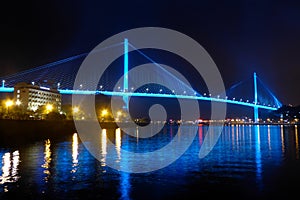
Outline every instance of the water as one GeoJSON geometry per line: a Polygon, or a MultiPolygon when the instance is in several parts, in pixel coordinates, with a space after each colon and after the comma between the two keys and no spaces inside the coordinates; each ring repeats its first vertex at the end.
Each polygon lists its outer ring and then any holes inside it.
{"type": "MultiPolygon", "coordinates": [[[[153,151],[172,140],[176,133],[184,137],[185,131],[193,127],[183,127],[179,134],[176,127],[171,126],[165,127],[160,135],[149,140],[132,137],[122,133],[119,129],[115,130],[106,130],[98,136],[101,143],[101,160],[99,161],[92,156],[81,141],[79,135],[75,134],[67,139],[47,139],[26,144],[7,144],[0,146],[0,199],[127,199],[188,199],[213,198],[218,197],[236,199],[270,199],[281,196],[286,198],[297,193],[297,189],[300,185],[299,131],[297,126],[240,126],[225,126],[222,134],[211,152],[204,159],[199,159],[198,154],[206,134],[207,126],[201,126],[197,128],[197,134],[192,144],[183,156],[167,167],[156,171],[145,173],[127,173],[114,170],[107,166],[107,153],[106,146],[107,140],[114,141],[117,150],[122,148],[139,152],[153,151]]],[[[134,160],[125,160],[129,164],[134,160]]],[[[126,159],[119,155],[122,160],[126,159]]]]}

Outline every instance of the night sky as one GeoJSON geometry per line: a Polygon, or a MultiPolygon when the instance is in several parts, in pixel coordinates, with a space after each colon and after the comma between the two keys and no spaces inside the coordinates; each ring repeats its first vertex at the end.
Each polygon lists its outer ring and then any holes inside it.
{"type": "Polygon", "coordinates": [[[119,32],[138,27],[153,26],[169,28],[179,31],[193,38],[206,49],[217,65],[225,82],[226,87],[250,77],[254,71],[284,104],[300,105],[300,99],[300,5],[299,1],[215,1],[179,1],[175,0],[127,1],[92,1],[56,0],[48,1],[8,1],[0,6],[0,64],[1,68],[0,77],[78,54],[88,52],[105,39],[119,32]]]}

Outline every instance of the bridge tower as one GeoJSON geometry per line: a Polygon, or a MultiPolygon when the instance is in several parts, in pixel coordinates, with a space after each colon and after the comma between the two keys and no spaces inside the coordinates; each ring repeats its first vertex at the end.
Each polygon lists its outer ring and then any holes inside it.
{"type": "MultiPolygon", "coordinates": [[[[126,37],[124,40],[124,73],[123,88],[123,92],[128,92],[128,40],[126,37]]],[[[124,104],[125,102],[124,109],[128,110],[128,97],[129,96],[125,95],[123,97],[124,104]]]]}
{"type": "Polygon", "coordinates": [[[257,99],[257,76],[255,72],[254,73],[253,77],[254,79],[254,105],[255,103],[254,110],[254,122],[257,123],[258,121],[258,109],[257,102],[258,104],[257,99]]]}

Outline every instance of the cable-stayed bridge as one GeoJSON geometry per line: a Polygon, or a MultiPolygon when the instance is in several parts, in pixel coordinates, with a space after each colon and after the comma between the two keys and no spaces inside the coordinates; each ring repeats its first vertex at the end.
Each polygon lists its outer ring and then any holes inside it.
{"type": "Polygon", "coordinates": [[[100,79],[96,89],[90,89],[88,82],[80,84],[77,88],[74,88],[74,83],[78,71],[81,65],[88,53],[81,54],[40,66],[14,74],[8,75],[0,78],[2,85],[0,88],[0,92],[14,92],[14,85],[20,82],[25,82],[35,84],[46,84],[52,87],[56,87],[61,94],[77,94],[82,95],[99,94],[123,97],[125,105],[128,109],[128,101],[129,97],[149,97],[172,98],[191,99],[205,101],[209,101],[232,104],[250,107],[254,108],[254,121],[257,122],[258,118],[258,109],[276,110],[283,105],[255,73],[247,80],[241,81],[227,89],[224,94],[213,95],[207,92],[199,92],[180,78],[180,74],[175,74],[167,70],[166,67],[158,63],[152,58],[129,42],[126,38],[124,41],[99,50],[97,51],[104,51],[111,48],[123,48],[124,50],[121,75],[123,76],[122,82],[116,87],[116,80],[110,77],[109,71],[100,79]],[[145,59],[152,64],[154,73],[148,74],[141,74],[134,76],[128,76],[129,72],[129,62],[128,49],[131,48],[145,59]],[[143,82],[147,83],[147,80],[151,80],[152,84],[145,84],[143,87],[134,87],[136,82],[143,82]],[[171,83],[173,88],[167,88],[163,87],[164,83],[171,83]],[[159,84],[154,84],[152,80],[158,80],[159,84]]]}

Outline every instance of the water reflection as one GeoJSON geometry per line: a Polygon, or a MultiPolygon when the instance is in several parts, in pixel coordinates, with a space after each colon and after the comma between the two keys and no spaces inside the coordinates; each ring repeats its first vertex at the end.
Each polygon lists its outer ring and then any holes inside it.
{"type": "Polygon", "coordinates": [[[19,151],[14,151],[13,154],[13,159],[12,163],[13,161],[12,170],[12,176],[13,182],[15,182],[19,179],[18,172],[18,168],[20,161],[19,151]]]}
{"type": "Polygon", "coordinates": [[[269,124],[268,127],[268,144],[269,150],[273,149],[271,147],[271,129],[269,124]]]}
{"type": "Polygon", "coordinates": [[[297,125],[295,125],[295,138],[296,152],[296,159],[299,159],[299,145],[298,130],[297,125]]]}
{"type": "Polygon", "coordinates": [[[239,125],[238,124],[236,128],[235,141],[235,145],[237,150],[239,150],[239,142],[240,130],[241,126],[239,125]]]}
{"type": "Polygon", "coordinates": [[[2,175],[1,179],[2,179],[0,183],[2,184],[11,181],[9,180],[10,178],[10,169],[11,165],[10,167],[11,162],[10,157],[10,153],[5,153],[2,158],[3,165],[2,170],[2,175]]]}
{"type": "Polygon", "coordinates": [[[121,195],[120,200],[129,200],[130,198],[130,194],[129,196],[131,187],[130,180],[130,174],[128,173],[122,172],[120,178],[120,191],[121,195]]]}
{"type": "Polygon", "coordinates": [[[235,146],[235,142],[234,140],[235,136],[234,138],[236,128],[235,125],[232,125],[231,128],[231,144],[233,149],[235,146]]]}
{"type": "Polygon", "coordinates": [[[78,164],[78,137],[77,133],[74,133],[72,139],[72,168],[73,168],[71,172],[74,173],[76,172],[78,164]]]}
{"type": "MultiPolygon", "coordinates": [[[[295,158],[299,159],[299,131],[296,126],[288,128],[281,126],[225,126],[222,135],[210,153],[204,159],[199,159],[198,154],[203,141],[207,136],[207,126],[198,126],[198,136],[185,154],[169,166],[160,170],[145,174],[141,173],[133,174],[121,172],[107,167],[109,151],[108,140],[113,141],[115,145],[114,150],[116,157],[115,161],[125,169],[129,169],[133,165],[134,160],[122,153],[122,149],[145,152],[149,150],[151,146],[160,145],[161,142],[170,141],[174,136],[176,129],[171,127],[166,128],[166,134],[162,134],[158,140],[146,140],[142,139],[138,141],[132,137],[128,137],[118,129],[103,129],[99,136],[100,144],[101,162],[95,160],[79,140],[79,135],[75,133],[66,140],[47,140],[28,145],[20,148],[16,151],[8,149],[0,149],[0,180],[1,192],[19,190],[34,195],[38,194],[61,195],[70,199],[76,199],[87,194],[91,196],[99,197],[104,194],[108,197],[115,195],[124,200],[144,195],[145,188],[149,188],[148,195],[157,188],[164,192],[153,192],[157,199],[163,199],[163,193],[176,193],[179,186],[186,185],[187,187],[196,182],[211,186],[213,181],[218,186],[228,185],[244,178],[249,183],[249,187],[265,188],[264,184],[273,169],[288,160],[288,156],[295,158]],[[139,148],[135,147],[139,141],[139,148]],[[20,154],[22,158],[20,162],[20,154]]],[[[184,127],[179,134],[183,141],[190,127],[184,127]]],[[[135,126],[132,130],[138,136],[138,130],[135,126]]]]}
{"type": "Polygon", "coordinates": [[[45,141],[44,157],[44,164],[42,166],[44,169],[43,173],[47,175],[46,176],[44,179],[46,183],[47,182],[49,178],[50,174],[50,170],[48,169],[50,169],[51,157],[51,151],[50,149],[51,143],[49,139],[45,141]]]}
{"type": "Polygon", "coordinates": [[[260,133],[260,129],[259,125],[257,125],[254,127],[255,133],[255,140],[256,138],[255,152],[256,165],[257,173],[257,178],[259,182],[261,181],[262,169],[261,152],[261,148],[260,133]]]}
{"type": "MultiPolygon", "coordinates": [[[[125,172],[120,172],[120,186],[119,190],[121,194],[120,200],[129,200],[130,198],[130,191],[131,187],[130,178],[130,174],[125,172]]],[[[129,161],[128,160],[126,156],[127,155],[122,155],[122,157],[121,156],[122,141],[121,130],[122,129],[118,128],[115,131],[115,143],[117,154],[117,158],[116,162],[120,162],[122,158],[124,160],[126,161],[121,163],[123,164],[121,165],[126,165],[130,164],[125,160],[129,161]]],[[[137,126],[135,130],[136,139],[136,143],[138,143],[138,139],[139,129],[137,126]]]]}
{"type": "Polygon", "coordinates": [[[198,126],[198,131],[199,143],[200,147],[202,144],[204,139],[203,132],[203,126],[201,125],[198,126]]]}
{"type": "Polygon", "coordinates": [[[136,139],[138,145],[139,137],[139,127],[137,125],[136,130],[136,139]]]}
{"type": "Polygon", "coordinates": [[[20,162],[20,158],[19,151],[17,150],[12,153],[8,152],[3,155],[2,158],[2,165],[3,163],[2,170],[2,174],[0,177],[0,184],[3,184],[12,182],[16,182],[20,177],[18,174],[18,167],[20,162]]]}
{"type": "Polygon", "coordinates": [[[102,129],[101,136],[101,156],[102,154],[101,162],[101,166],[106,166],[106,162],[107,146],[107,131],[106,129],[102,129]]]}
{"type": "Polygon", "coordinates": [[[283,125],[280,125],[280,131],[281,135],[280,133],[281,137],[281,141],[282,149],[282,153],[286,152],[285,151],[284,137],[284,134],[283,125]]]}
{"type": "Polygon", "coordinates": [[[120,128],[117,128],[115,131],[115,145],[117,153],[118,160],[115,162],[119,162],[121,158],[121,154],[120,156],[121,150],[121,132],[120,128]]]}

